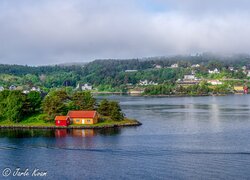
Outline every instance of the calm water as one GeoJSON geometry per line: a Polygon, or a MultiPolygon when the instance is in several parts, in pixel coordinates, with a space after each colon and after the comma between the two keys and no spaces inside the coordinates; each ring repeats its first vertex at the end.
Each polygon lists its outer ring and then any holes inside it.
{"type": "Polygon", "coordinates": [[[204,97],[157,98],[143,97],[109,96],[108,98],[121,101],[122,108],[127,116],[137,119],[143,123],[141,127],[132,128],[116,129],[96,131],[90,130],[76,130],[70,131],[64,130],[50,131],[33,130],[27,131],[14,131],[0,130],[0,171],[7,167],[12,170],[19,167],[23,170],[28,167],[31,172],[35,167],[48,172],[47,178],[80,179],[177,179],[250,179],[250,96],[204,97]]]}

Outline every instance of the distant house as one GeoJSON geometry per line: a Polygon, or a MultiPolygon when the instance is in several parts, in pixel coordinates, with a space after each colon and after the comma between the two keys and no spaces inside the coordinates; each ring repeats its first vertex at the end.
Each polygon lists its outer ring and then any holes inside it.
{"type": "Polygon", "coordinates": [[[0,91],[3,91],[4,89],[4,87],[2,86],[0,86],[0,91]]]}
{"type": "Polygon", "coordinates": [[[159,84],[152,81],[144,80],[142,80],[144,81],[140,80],[139,85],[143,86],[152,85],[157,85],[159,84]]]}
{"type": "Polygon", "coordinates": [[[172,68],[178,68],[179,67],[177,63],[176,64],[172,64],[171,67],[172,68]]]}
{"type": "Polygon", "coordinates": [[[244,89],[244,94],[248,94],[248,86],[245,85],[243,89],[244,89]]]}
{"type": "Polygon", "coordinates": [[[199,84],[200,80],[201,79],[196,78],[195,75],[191,74],[192,75],[184,75],[184,76],[183,80],[179,79],[176,81],[177,84],[183,86],[187,86],[199,84]]]}
{"type": "Polygon", "coordinates": [[[190,67],[197,68],[201,66],[199,64],[195,64],[190,67]]]}
{"type": "Polygon", "coordinates": [[[184,75],[184,80],[196,80],[198,79],[194,76],[196,75],[184,75]]]}
{"type": "Polygon", "coordinates": [[[40,92],[41,91],[39,87],[33,87],[29,90],[32,91],[40,92]]]}
{"type": "Polygon", "coordinates": [[[228,68],[230,71],[234,71],[234,67],[231,66],[228,68]]]}
{"type": "Polygon", "coordinates": [[[66,126],[70,125],[70,118],[67,116],[56,116],[55,119],[55,125],[58,126],[66,126]]]}
{"type": "Polygon", "coordinates": [[[246,86],[234,86],[234,90],[236,94],[247,94],[248,92],[248,87],[246,86]]]}
{"type": "Polygon", "coordinates": [[[221,81],[217,80],[208,80],[207,82],[213,85],[222,85],[223,83],[221,81]]]}
{"type": "Polygon", "coordinates": [[[31,91],[27,90],[23,90],[24,95],[25,94],[27,94],[31,91]]]}
{"type": "Polygon", "coordinates": [[[161,65],[157,65],[156,63],[155,68],[156,69],[161,69],[163,67],[161,65]]]}
{"type": "Polygon", "coordinates": [[[9,90],[16,90],[17,88],[15,85],[11,85],[9,88],[9,90]]]}
{"type": "Polygon", "coordinates": [[[80,110],[78,111],[69,111],[67,115],[69,117],[72,124],[94,124],[98,123],[98,115],[97,111],[80,110]]]}
{"type": "Polygon", "coordinates": [[[83,91],[86,90],[91,90],[94,88],[92,86],[86,83],[84,84],[78,83],[77,87],[75,88],[83,91]]]}
{"type": "Polygon", "coordinates": [[[213,70],[208,70],[208,73],[211,74],[217,74],[221,72],[216,68],[213,70]]]}

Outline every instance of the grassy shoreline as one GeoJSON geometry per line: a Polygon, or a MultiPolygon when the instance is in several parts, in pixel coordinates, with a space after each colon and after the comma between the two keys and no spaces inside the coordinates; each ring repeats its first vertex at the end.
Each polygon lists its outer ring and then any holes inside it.
{"type": "Polygon", "coordinates": [[[12,122],[7,120],[1,121],[0,122],[0,129],[3,128],[19,128],[38,129],[94,129],[111,128],[118,127],[135,126],[139,126],[142,124],[138,121],[133,119],[125,118],[124,120],[118,121],[114,121],[106,118],[102,119],[99,123],[91,125],[70,125],[67,127],[61,127],[55,126],[54,122],[47,122],[44,120],[44,116],[43,114],[39,114],[30,117],[18,123],[12,122]]]}

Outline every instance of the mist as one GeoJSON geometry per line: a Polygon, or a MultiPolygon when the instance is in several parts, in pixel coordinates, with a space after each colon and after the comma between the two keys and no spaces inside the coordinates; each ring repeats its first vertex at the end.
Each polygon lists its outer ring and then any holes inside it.
{"type": "Polygon", "coordinates": [[[67,62],[87,62],[95,59],[116,58],[136,58],[152,56],[159,56],[179,54],[191,54],[199,52],[210,52],[226,54],[241,53],[249,53],[250,41],[249,35],[250,29],[250,13],[249,15],[250,2],[243,0],[224,0],[214,1],[214,0],[203,2],[196,0],[177,1],[171,0],[140,0],[136,1],[130,0],[125,1],[119,0],[74,0],[70,1],[62,0],[45,0],[37,1],[27,0],[21,1],[15,0],[11,1],[3,0],[0,3],[0,63],[37,65],[52,64],[67,62]]]}

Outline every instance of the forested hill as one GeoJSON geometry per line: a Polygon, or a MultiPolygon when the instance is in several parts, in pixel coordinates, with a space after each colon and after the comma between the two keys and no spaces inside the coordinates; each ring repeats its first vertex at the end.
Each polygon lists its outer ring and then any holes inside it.
{"type": "Polygon", "coordinates": [[[81,71],[81,66],[74,66],[76,65],[68,66],[61,66],[57,65],[55,66],[40,66],[36,67],[32,66],[14,65],[0,64],[0,73],[3,74],[15,75],[19,76],[21,75],[32,74],[37,75],[54,73],[56,71],[63,72],[80,71],[81,71]]]}
{"type": "Polygon", "coordinates": [[[14,65],[0,65],[0,86],[7,87],[11,85],[22,86],[38,86],[48,88],[66,86],[71,86],[75,87],[78,82],[91,84],[102,89],[120,87],[129,84],[136,84],[141,80],[145,80],[145,79],[160,83],[171,80],[174,81],[179,78],[182,78],[184,74],[187,74],[191,72],[190,65],[200,64],[201,68],[197,69],[197,73],[205,73],[209,69],[217,68],[221,70],[231,66],[238,68],[246,65],[249,69],[250,55],[219,56],[210,54],[201,54],[203,55],[187,56],[159,57],[138,59],[120,60],[98,60],[82,65],[78,64],[72,65],[41,66],[37,67],[14,65]],[[180,68],[166,68],[177,62],[180,68]],[[138,70],[135,72],[131,71],[129,72],[126,70],[138,70]]]}

